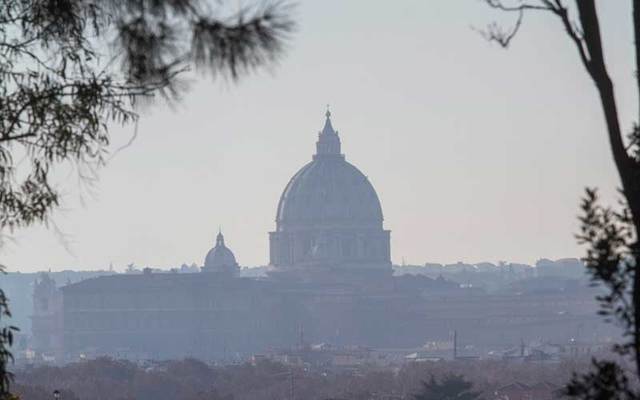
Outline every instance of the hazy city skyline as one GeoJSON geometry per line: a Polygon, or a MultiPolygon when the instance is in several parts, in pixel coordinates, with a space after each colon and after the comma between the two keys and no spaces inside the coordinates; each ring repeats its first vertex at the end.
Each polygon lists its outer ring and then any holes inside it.
{"type": "MultiPolygon", "coordinates": [[[[273,230],[278,198],[291,175],[312,158],[317,133],[322,127],[326,102],[331,104],[334,126],[341,134],[343,153],[368,176],[381,198],[386,228],[391,230],[392,261],[408,263],[505,260],[533,263],[538,257],[574,257],[583,254],[574,239],[579,200],[585,186],[597,186],[610,199],[618,184],[593,84],[583,72],[571,43],[557,34],[563,28],[550,18],[530,18],[512,47],[507,52],[485,42],[470,26],[481,26],[501,16],[477,1],[429,3],[411,0],[391,8],[369,2],[304,2],[296,9],[300,25],[281,64],[270,73],[246,77],[236,85],[201,77],[192,82],[193,89],[175,109],[157,108],[142,116],[134,143],[114,157],[91,189],[78,189],[73,171],[60,177],[67,191],[63,209],[54,215],[55,224],[68,236],[68,251],[51,230],[36,228],[16,232],[3,260],[14,271],[108,268],[111,262],[120,271],[127,263],[164,267],[194,262],[201,265],[221,225],[227,242],[243,267],[268,263],[268,231],[273,230]],[[377,38],[375,32],[384,26],[385,36],[377,38]]],[[[636,104],[632,88],[624,85],[633,80],[633,59],[626,57],[633,45],[631,17],[621,5],[601,10],[609,66],[616,84],[623,125],[628,131],[636,104]]],[[[134,129],[114,129],[114,150],[129,140],[134,129]]]]}

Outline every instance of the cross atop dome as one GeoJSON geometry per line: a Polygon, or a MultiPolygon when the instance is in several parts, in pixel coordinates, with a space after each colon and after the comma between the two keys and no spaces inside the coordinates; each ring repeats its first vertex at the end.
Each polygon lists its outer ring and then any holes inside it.
{"type": "Polygon", "coordinates": [[[333,135],[337,134],[337,133],[332,126],[331,119],[331,113],[329,109],[327,107],[327,110],[325,114],[326,117],[325,124],[321,133],[322,134],[333,134],[333,135]]]}

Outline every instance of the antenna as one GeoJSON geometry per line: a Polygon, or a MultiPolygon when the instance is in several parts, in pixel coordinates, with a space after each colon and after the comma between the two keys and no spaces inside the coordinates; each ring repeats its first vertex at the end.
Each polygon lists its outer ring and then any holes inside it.
{"type": "Polygon", "coordinates": [[[290,367],[290,398],[291,400],[295,400],[295,389],[294,372],[292,367],[290,367]]]}
{"type": "Polygon", "coordinates": [[[457,330],[454,330],[453,333],[453,359],[456,360],[458,356],[457,355],[457,330]]]}
{"type": "Polygon", "coordinates": [[[299,331],[299,344],[300,348],[304,347],[304,325],[302,324],[300,324],[299,331]]]}

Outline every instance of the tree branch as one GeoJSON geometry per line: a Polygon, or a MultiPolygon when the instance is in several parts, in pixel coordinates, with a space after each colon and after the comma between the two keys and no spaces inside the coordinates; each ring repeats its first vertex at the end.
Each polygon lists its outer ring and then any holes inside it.
{"type": "Polygon", "coordinates": [[[546,1],[542,0],[542,5],[538,5],[530,3],[525,3],[512,6],[505,5],[501,0],[485,0],[486,4],[495,9],[503,11],[512,12],[521,12],[527,10],[548,10],[548,6],[546,1]]]}
{"type": "Polygon", "coordinates": [[[633,9],[634,33],[634,42],[636,55],[635,56],[636,65],[636,69],[635,73],[636,77],[637,90],[640,91],[640,0],[633,0],[633,9]]]}
{"type": "Polygon", "coordinates": [[[591,61],[589,55],[586,50],[582,32],[577,31],[575,24],[569,19],[568,10],[560,1],[556,1],[556,5],[551,10],[555,15],[559,17],[564,27],[566,32],[575,45],[581,59],[583,65],[589,74],[592,74],[591,69],[591,61]]]}
{"type": "Polygon", "coordinates": [[[22,134],[11,136],[4,136],[0,137],[0,142],[4,142],[21,139],[23,138],[35,136],[36,135],[35,132],[28,132],[22,134]]]}
{"type": "MultiPolygon", "coordinates": [[[[633,183],[629,168],[632,160],[625,149],[623,138],[618,119],[617,105],[615,100],[613,86],[605,64],[598,17],[593,0],[582,0],[577,2],[580,21],[584,34],[584,44],[589,54],[588,70],[599,91],[604,112],[612,151],[625,191],[630,190],[633,183]]],[[[640,204],[630,204],[631,209],[636,218],[636,222],[640,222],[640,204]]]]}
{"type": "Polygon", "coordinates": [[[539,0],[543,3],[539,4],[525,3],[512,6],[507,5],[499,0],[485,0],[486,4],[492,8],[507,12],[518,12],[518,18],[512,29],[508,32],[504,31],[496,22],[493,22],[487,26],[485,30],[483,30],[472,28],[476,31],[488,41],[498,43],[501,47],[506,48],[508,47],[511,41],[517,34],[522,24],[524,16],[524,12],[529,10],[538,11],[550,11],[552,6],[547,0],[539,0]]]}

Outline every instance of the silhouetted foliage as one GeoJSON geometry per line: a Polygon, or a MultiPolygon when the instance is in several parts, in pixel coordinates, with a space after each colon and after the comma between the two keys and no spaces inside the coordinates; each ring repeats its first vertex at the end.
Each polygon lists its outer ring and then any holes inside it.
{"type": "MultiPolygon", "coordinates": [[[[600,98],[613,158],[622,183],[621,193],[624,198],[617,210],[599,204],[596,189],[587,189],[582,205],[581,231],[577,236],[579,242],[588,246],[585,262],[595,284],[601,285],[608,289],[608,293],[598,297],[601,305],[601,312],[607,319],[622,326],[627,341],[615,346],[616,352],[633,360],[637,377],[640,377],[640,273],[638,269],[640,261],[640,243],[637,236],[640,231],[640,135],[638,124],[635,122],[626,142],[620,125],[613,84],[605,63],[598,15],[594,0],[575,0],[575,9],[569,7],[561,0],[504,1],[498,0],[485,0],[489,7],[517,15],[517,20],[511,29],[505,30],[493,23],[483,33],[486,38],[507,48],[521,28],[525,14],[532,11],[549,13],[558,19],[570,40],[574,43],[582,64],[596,86],[600,98]]],[[[640,394],[628,388],[628,380],[623,369],[613,362],[594,361],[594,371],[582,376],[575,376],[567,388],[567,394],[573,397],[588,399],[605,398],[639,398],[640,394]]],[[[640,0],[632,0],[632,7],[635,41],[636,90],[640,91],[640,0]]]]}
{"type": "MultiPolygon", "coordinates": [[[[13,341],[13,333],[18,330],[15,326],[5,325],[0,328],[0,399],[10,399],[11,395],[9,390],[11,381],[13,374],[7,369],[10,362],[13,362],[13,356],[9,349],[13,341]]],[[[10,318],[11,315],[8,304],[8,300],[3,290],[0,290],[0,320],[10,318]]],[[[4,272],[0,266],[0,273],[4,272]]]]}
{"type": "Polygon", "coordinates": [[[637,399],[636,395],[630,387],[628,380],[620,366],[614,362],[608,361],[601,361],[593,360],[593,371],[587,373],[582,375],[575,375],[571,380],[565,389],[563,394],[567,396],[588,400],[613,399],[637,399]]]}
{"type": "MultiPolygon", "coordinates": [[[[160,95],[171,101],[177,100],[186,87],[179,76],[191,66],[203,73],[220,74],[234,80],[253,69],[275,62],[282,53],[288,33],[293,29],[290,7],[283,2],[267,2],[232,13],[222,1],[190,0],[0,0],[0,235],[39,222],[48,223],[51,210],[60,204],[60,188],[51,181],[52,173],[62,164],[72,165],[84,182],[94,179],[98,168],[105,164],[111,140],[108,128],[110,124],[128,124],[137,121],[136,104],[160,95]]],[[[12,327],[0,330],[0,395],[7,394],[9,377],[5,367],[12,357],[7,348],[12,339],[12,327]]],[[[7,317],[9,313],[5,295],[0,291],[0,315],[7,317]]]]}
{"type": "MultiPolygon", "coordinates": [[[[634,227],[632,222],[629,208],[623,205],[621,212],[599,204],[596,189],[586,189],[586,195],[581,204],[582,214],[579,218],[581,222],[581,231],[577,236],[580,243],[588,246],[587,255],[584,259],[586,267],[589,271],[594,284],[601,284],[608,288],[608,293],[597,297],[601,306],[600,314],[604,315],[608,321],[615,322],[622,326],[627,337],[633,340],[634,328],[634,321],[633,308],[631,304],[633,294],[632,289],[632,283],[628,278],[634,274],[636,259],[633,249],[636,240],[634,227]]],[[[621,354],[626,354],[633,349],[633,341],[616,347],[621,354]]]]}
{"type": "Polygon", "coordinates": [[[413,395],[413,400],[472,400],[480,398],[480,393],[472,391],[472,383],[467,381],[461,375],[450,375],[446,376],[439,381],[432,375],[431,375],[430,379],[422,383],[421,391],[413,395]]]}
{"type": "Polygon", "coordinates": [[[197,70],[237,78],[243,73],[276,60],[283,50],[284,39],[293,26],[284,3],[267,3],[253,9],[245,9],[227,19],[213,16],[224,12],[223,3],[200,0],[115,0],[95,1],[73,0],[1,0],[0,5],[0,229],[22,227],[38,221],[46,221],[51,209],[60,203],[59,190],[50,183],[51,171],[61,163],[72,163],[84,177],[91,177],[96,168],[104,164],[110,139],[107,127],[109,123],[128,124],[138,119],[133,105],[142,100],[160,94],[174,100],[185,89],[178,77],[192,64],[197,70]],[[15,158],[26,156],[26,164],[19,166],[15,158]]]}

